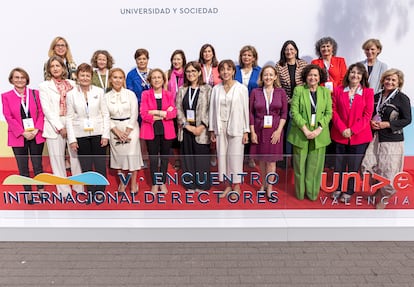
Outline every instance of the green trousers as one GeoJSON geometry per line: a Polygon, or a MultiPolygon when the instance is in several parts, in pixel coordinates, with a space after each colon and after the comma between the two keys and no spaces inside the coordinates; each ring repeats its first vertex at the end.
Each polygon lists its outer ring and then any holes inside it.
{"type": "Polygon", "coordinates": [[[326,147],[315,149],[314,140],[309,140],[304,148],[298,148],[297,146],[293,146],[293,158],[294,176],[294,180],[296,196],[299,200],[303,200],[305,195],[305,190],[308,198],[313,201],[317,200],[318,195],[320,190],[321,176],[324,166],[325,157],[325,153],[326,147]]]}

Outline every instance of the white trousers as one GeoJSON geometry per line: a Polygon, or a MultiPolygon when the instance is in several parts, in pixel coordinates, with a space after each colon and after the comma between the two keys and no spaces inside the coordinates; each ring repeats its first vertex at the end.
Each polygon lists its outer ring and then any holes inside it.
{"type": "Polygon", "coordinates": [[[233,183],[241,183],[241,178],[240,174],[243,173],[244,144],[242,142],[243,136],[229,136],[227,132],[227,123],[222,122],[222,129],[217,137],[217,151],[218,163],[219,181],[224,181],[224,174],[229,178],[233,178],[233,183]]]}
{"type": "MultiPolygon", "coordinates": [[[[81,167],[78,158],[77,152],[72,151],[69,147],[67,140],[60,135],[54,139],[46,138],[47,145],[52,171],[54,175],[66,178],[67,176],[65,164],[65,149],[67,146],[70,159],[71,173],[72,175],[76,175],[81,173],[81,167]]],[[[70,185],[56,185],[57,191],[66,197],[71,191],[70,185]]],[[[76,192],[83,192],[83,185],[74,185],[73,188],[76,192]]]]}

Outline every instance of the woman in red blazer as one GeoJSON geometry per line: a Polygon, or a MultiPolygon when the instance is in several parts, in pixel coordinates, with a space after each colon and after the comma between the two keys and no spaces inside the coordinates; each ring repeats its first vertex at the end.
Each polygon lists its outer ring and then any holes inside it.
{"type": "Polygon", "coordinates": [[[315,64],[326,70],[328,76],[327,80],[323,85],[329,89],[333,92],[334,88],[342,84],[345,74],[347,70],[345,59],[341,57],[336,57],[337,47],[337,42],[333,38],[329,37],[324,37],[316,42],[315,46],[315,50],[319,58],[312,60],[311,64],[315,64]]]}
{"type": "Polygon", "coordinates": [[[156,194],[160,190],[167,194],[168,190],[165,184],[166,180],[166,175],[168,164],[168,158],[173,140],[176,136],[173,119],[175,119],[177,113],[173,94],[163,88],[167,80],[164,72],[160,69],[152,69],[147,78],[152,87],[151,89],[143,92],[141,100],[140,113],[142,119],[141,132],[140,137],[147,142],[148,153],[150,158],[150,170],[152,177],[152,186],[151,191],[156,194]],[[161,173],[162,177],[161,182],[155,177],[155,173],[161,173]],[[161,162],[160,167],[158,167],[159,155],[161,156],[161,162]]]}
{"type": "MultiPolygon", "coordinates": [[[[23,68],[14,68],[10,73],[9,78],[9,82],[14,86],[12,90],[2,94],[2,99],[3,113],[8,124],[8,145],[12,147],[17,163],[20,175],[30,177],[28,160],[30,156],[35,175],[43,172],[42,161],[42,153],[45,140],[42,136],[44,121],[44,116],[39,98],[39,91],[27,88],[30,81],[28,73],[23,68]]],[[[32,189],[30,185],[24,185],[25,192],[31,192],[32,189]]],[[[43,191],[43,185],[37,185],[38,191],[43,191]]],[[[28,203],[32,204],[31,194],[28,197],[28,203]]]]}
{"type": "MultiPolygon", "coordinates": [[[[327,75],[327,80],[321,84],[329,89],[332,93],[337,86],[341,85],[347,70],[345,59],[341,57],[336,56],[338,46],[336,41],[331,37],[324,37],[315,42],[315,51],[319,58],[312,60],[311,64],[317,65],[326,71],[327,75]]],[[[327,146],[326,151],[325,167],[330,169],[334,169],[335,163],[335,143],[333,142],[327,146]]]]}
{"type": "MultiPolygon", "coordinates": [[[[362,63],[357,63],[351,65],[346,73],[343,84],[334,90],[333,99],[333,115],[331,133],[331,138],[336,144],[336,154],[335,171],[341,173],[346,171],[351,172],[357,172],[359,168],[366,149],[369,143],[372,139],[372,134],[370,128],[370,121],[374,107],[374,96],[373,89],[369,88],[367,71],[362,63]]],[[[342,202],[348,202],[354,192],[354,179],[348,181],[347,189],[343,191],[341,179],[339,182],[338,189],[333,194],[333,198],[338,198],[342,202]]]]}

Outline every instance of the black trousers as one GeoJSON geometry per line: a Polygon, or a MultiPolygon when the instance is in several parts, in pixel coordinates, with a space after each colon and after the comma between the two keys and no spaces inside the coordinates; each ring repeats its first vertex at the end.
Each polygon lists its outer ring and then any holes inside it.
{"type": "Polygon", "coordinates": [[[183,173],[187,172],[190,174],[188,180],[184,177],[182,183],[185,188],[194,190],[196,189],[205,190],[209,190],[211,185],[210,180],[210,144],[201,144],[197,143],[195,137],[192,133],[185,129],[184,128],[183,135],[183,140],[181,143],[181,151],[183,166],[183,173]]]}
{"type": "MultiPolygon", "coordinates": [[[[336,150],[335,167],[335,172],[358,172],[366,150],[368,143],[364,144],[354,145],[348,145],[337,143],[335,143],[336,150]]],[[[354,194],[354,178],[349,178],[348,185],[346,193],[350,195],[354,194]]],[[[341,190],[342,180],[342,176],[340,176],[338,190],[341,190]]]]}
{"type": "MultiPolygon", "coordinates": [[[[19,174],[22,176],[30,177],[29,166],[29,156],[33,167],[34,175],[39,174],[43,172],[42,159],[42,155],[44,144],[45,143],[37,144],[35,139],[28,141],[25,138],[23,147],[12,147],[17,163],[18,168],[19,170],[19,174]]],[[[24,185],[24,191],[32,191],[31,185],[24,185]]],[[[41,189],[45,187],[42,185],[38,185],[37,188],[41,189]]]]}
{"type": "MultiPolygon", "coordinates": [[[[102,175],[106,178],[106,151],[107,147],[101,147],[101,138],[100,134],[95,136],[92,136],[77,138],[78,147],[78,156],[82,171],[83,172],[91,171],[95,171],[102,175]]],[[[89,189],[87,190],[92,192],[101,191],[105,191],[105,186],[97,185],[91,185],[86,187],[89,189]]]]}
{"type": "Polygon", "coordinates": [[[156,185],[156,179],[154,175],[157,171],[158,172],[162,173],[162,183],[165,184],[166,180],[166,175],[168,167],[168,159],[170,154],[170,150],[173,142],[173,140],[168,140],[164,139],[164,135],[155,135],[154,139],[146,141],[147,145],[148,153],[150,161],[150,171],[152,179],[152,185],[156,185]],[[159,160],[160,162],[160,166],[158,166],[159,160]]]}

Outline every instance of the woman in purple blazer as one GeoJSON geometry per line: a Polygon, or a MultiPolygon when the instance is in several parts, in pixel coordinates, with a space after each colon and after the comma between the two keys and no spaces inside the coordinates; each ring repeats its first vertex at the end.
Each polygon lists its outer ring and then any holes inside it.
{"type": "Polygon", "coordinates": [[[147,79],[152,88],[142,93],[140,112],[142,120],[140,138],[146,140],[147,144],[148,152],[150,159],[150,171],[152,178],[152,185],[151,192],[156,193],[160,190],[167,194],[168,190],[165,184],[168,164],[168,158],[173,141],[176,137],[176,134],[173,121],[176,117],[177,113],[173,94],[163,88],[166,82],[166,76],[161,69],[154,69],[150,71],[147,79]],[[162,173],[161,184],[156,180],[155,173],[162,173]],[[158,167],[159,159],[161,155],[160,163],[160,167],[158,167]]]}
{"type": "MultiPolygon", "coordinates": [[[[288,113],[286,92],[281,87],[277,71],[275,67],[269,65],[262,68],[260,73],[258,82],[260,87],[253,90],[250,96],[250,128],[252,144],[250,151],[251,157],[255,158],[259,161],[261,173],[262,186],[260,190],[265,190],[268,198],[272,197],[272,186],[266,183],[266,175],[275,174],[276,170],[276,161],[283,159],[283,129],[286,122],[287,114],[288,113]]],[[[276,180],[268,178],[274,182],[276,180]]]]}
{"type": "MultiPolygon", "coordinates": [[[[45,140],[42,136],[44,121],[44,116],[39,98],[39,94],[37,90],[29,89],[27,86],[30,81],[28,73],[23,68],[14,68],[9,75],[9,82],[14,86],[12,90],[2,94],[3,113],[8,124],[8,146],[12,147],[17,163],[20,175],[30,177],[28,160],[30,156],[35,175],[43,172],[42,161],[42,153],[45,140]]],[[[32,192],[31,185],[24,185],[25,192],[32,192]]],[[[29,194],[27,203],[34,204],[30,193],[29,194]]],[[[43,185],[37,185],[38,191],[43,191],[43,185]]]]}

